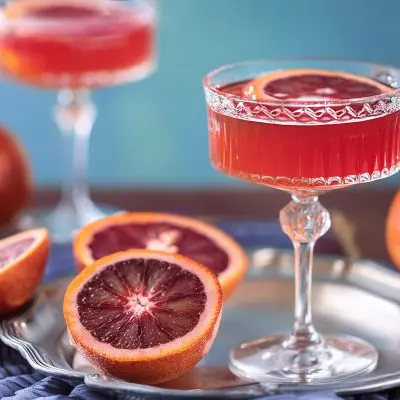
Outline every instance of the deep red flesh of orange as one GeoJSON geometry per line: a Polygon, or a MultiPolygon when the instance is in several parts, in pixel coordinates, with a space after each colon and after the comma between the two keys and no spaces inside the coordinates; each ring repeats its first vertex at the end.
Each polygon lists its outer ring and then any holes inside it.
{"type": "Polygon", "coordinates": [[[4,267],[14,260],[19,257],[33,244],[34,240],[33,238],[27,238],[14,242],[0,248],[0,268],[4,267]]]}
{"type": "Polygon", "coordinates": [[[85,328],[100,342],[107,343],[118,349],[142,349],[154,347],[184,336],[196,326],[202,313],[205,309],[206,297],[203,284],[197,276],[183,269],[177,265],[150,259],[136,259],[121,262],[108,266],[87,282],[78,295],[77,302],[80,321],[85,328]]]}
{"type": "Polygon", "coordinates": [[[34,9],[29,12],[29,17],[35,18],[46,19],[51,19],[58,18],[56,19],[69,18],[77,18],[81,17],[83,18],[90,17],[98,15],[99,11],[94,8],[91,8],[83,6],[58,5],[48,5],[50,6],[34,9]]]}
{"type": "Polygon", "coordinates": [[[190,258],[206,266],[217,274],[223,272],[228,266],[229,262],[229,258],[226,252],[217,245],[214,241],[198,232],[189,228],[185,228],[169,223],[158,222],[160,223],[130,223],[107,227],[107,228],[94,234],[89,247],[93,259],[96,260],[110,254],[120,251],[132,249],[149,249],[174,252],[190,258]]]}
{"type": "Polygon", "coordinates": [[[264,91],[267,95],[283,100],[294,99],[299,99],[303,97],[320,97],[326,99],[338,100],[343,99],[351,99],[377,95],[382,93],[381,89],[373,84],[369,84],[364,81],[360,81],[338,76],[311,75],[296,75],[280,78],[267,83],[264,87],[264,91]]]}

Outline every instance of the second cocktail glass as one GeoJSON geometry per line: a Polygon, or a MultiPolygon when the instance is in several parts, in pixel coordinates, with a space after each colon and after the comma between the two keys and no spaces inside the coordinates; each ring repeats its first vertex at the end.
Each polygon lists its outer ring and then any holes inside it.
{"type": "Polygon", "coordinates": [[[64,137],[63,148],[65,155],[65,175],[62,190],[62,199],[55,211],[49,213],[34,224],[47,225],[55,240],[68,241],[76,230],[90,222],[104,215],[90,199],[85,177],[90,133],[96,118],[96,108],[90,97],[90,90],[143,79],[153,71],[155,66],[155,31],[156,19],[155,0],[27,0],[6,3],[1,11],[0,32],[0,66],[5,74],[18,82],[58,91],[58,103],[55,109],[55,119],[64,137]]]}
{"type": "Polygon", "coordinates": [[[204,81],[208,111],[211,160],[215,168],[226,174],[261,185],[284,190],[291,195],[292,201],[280,211],[281,228],[292,239],[295,255],[295,319],[292,333],[272,335],[243,344],[231,351],[230,365],[233,372],[246,379],[284,384],[301,383],[307,385],[335,383],[352,376],[373,370],[377,364],[378,354],[374,347],[363,340],[340,333],[322,335],[314,328],[311,310],[311,291],[313,252],[316,241],[327,232],[331,224],[329,213],[318,201],[318,196],[331,190],[384,178],[396,173],[400,167],[400,73],[396,68],[365,63],[315,60],[249,62],[223,67],[209,74],[204,81]]]}

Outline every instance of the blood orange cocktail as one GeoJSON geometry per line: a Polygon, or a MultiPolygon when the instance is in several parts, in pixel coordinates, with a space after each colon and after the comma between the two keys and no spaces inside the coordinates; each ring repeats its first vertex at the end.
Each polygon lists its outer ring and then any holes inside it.
{"type": "MultiPolygon", "coordinates": [[[[314,248],[317,240],[329,230],[331,222],[329,212],[319,203],[318,195],[329,190],[383,178],[395,173],[400,168],[400,71],[394,67],[365,63],[319,60],[267,61],[240,63],[224,67],[210,73],[204,81],[208,111],[211,161],[216,168],[227,174],[256,183],[286,190],[293,200],[280,211],[280,220],[283,231],[289,236],[294,246],[295,291],[294,323],[291,333],[270,335],[242,344],[230,351],[230,369],[242,378],[280,384],[295,384],[301,389],[332,384],[375,369],[378,361],[378,352],[368,342],[340,333],[321,335],[313,325],[311,307],[311,280],[314,248]]],[[[346,315],[350,322],[354,316],[346,315]]]]}
{"type": "Polygon", "coordinates": [[[91,201],[85,178],[90,134],[97,115],[95,104],[90,100],[90,90],[135,81],[147,77],[155,68],[156,4],[154,0],[19,0],[4,2],[0,12],[0,68],[5,75],[14,80],[44,89],[51,89],[59,91],[55,117],[64,141],[62,148],[65,153],[64,180],[61,201],[55,211],[24,220],[23,229],[34,225],[45,226],[50,230],[53,240],[70,241],[76,231],[94,220],[104,217],[110,210],[105,213],[91,201]]]}
{"type": "Polygon", "coordinates": [[[8,22],[0,35],[0,63],[4,71],[16,80],[40,86],[71,87],[83,86],[88,87],[109,85],[120,81],[124,81],[137,74],[143,74],[145,70],[152,67],[155,41],[154,16],[151,9],[132,8],[122,2],[101,0],[71,1],[61,0],[57,1],[31,0],[13,3],[3,11],[3,19],[8,22]]]}
{"type": "Polygon", "coordinates": [[[300,111],[298,107],[288,104],[263,104],[251,101],[255,96],[250,96],[252,85],[251,81],[234,83],[222,86],[219,90],[227,96],[232,95],[243,99],[244,103],[233,99],[231,106],[236,106],[234,114],[231,109],[226,112],[209,107],[211,161],[214,166],[225,173],[260,184],[289,189],[295,187],[299,189],[312,187],[322,190],[377,179],[397,171],[400,165],[400,111],[379,113],[369,112],[368,105],[354,104],[346,107],[333,101],[348,99],[354,97],[373,96],[392,89],[375,82],[355,78],[354,82],[350,76],[321,76],[309,74],[285,78],[281,77],[273,82],[264,84],[265,92],[270,95],[270,100],[283,100],[290,96],[290,100],[317,101],[331,101],[330,107],[304,104],[300,111]],[[358,114],[360,118],[354,118],[352,114],[358,114]]]}

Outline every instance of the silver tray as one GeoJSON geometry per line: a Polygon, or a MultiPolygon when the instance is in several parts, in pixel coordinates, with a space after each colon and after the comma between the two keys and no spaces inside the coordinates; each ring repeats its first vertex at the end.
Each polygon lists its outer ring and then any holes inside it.
{"type": "MultiPolygon", "coordinates": [[[[107,378],[100,375],[77,354],[69,342],[62,311],[63,294],[70,278],[65,278],[45,286],[29,309],[23,314],[1,323],[0,338],[4,343],[18,350],[35,369],[45,373],[83,379],[87,385],[103,390],[126,391],[140,395],[157,395],[188,398],[192,397],[227,398],[255,396],[279,391],[321,389],[321,386],[285,386],[275,387],[240,380],[230,373],[227,366],[229,349],[241,342],[270,333],[287,331],[291,328],[293,308],[293,259],[291,253],[268,249],[251,252],[252,266],[247,277],[226,305],[219,333],[211,352],[187,375],[173,382],[159,387],[135,384],[107,378]]],[[[316,325],[323,332],[335,331],[356,335],[374,344],[379,349],[379,363],[376,370],[366,375],[356,377],[334,386],[325,385],[322,389],[345,394],[381,390],[400,385],[400,274],[376,263],[362,260],[354,262],[328,257],[317,257],[315,268],[315,281],[313,289],[313,306],[316,325]]]]}

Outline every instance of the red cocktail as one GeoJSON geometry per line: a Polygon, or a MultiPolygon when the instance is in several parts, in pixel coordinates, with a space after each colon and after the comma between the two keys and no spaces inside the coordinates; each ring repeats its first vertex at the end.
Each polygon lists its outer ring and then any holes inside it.
{"type": "Polygon", "coordinates": [[[154,10],[147,8],[142,10],[131,7],[123,2],[99,0],[83,1],[62,1],[30,0],[15,3],[2,12],[8,24],[0,36],[0,63],[6,73],[16,80],[39,86],[67,87],[88,87],[108,85],[134,78],[137,73],[141,75],[153,66],[155,37],[154,20],[154,10]]]}
{"type": "Polygon", "coordinates": [[[273,382],[280,384],[324,385],[373,370],[377,364],[378,354],[372,346],[360,339],[338,334],[322,336],[313,327],[311,311],[311,277],[313,250],[317,239],[327,232],[330,226],[329,212],[318,202],[318,195],[333,189],[387,177],[398,171],[400,164],[400,71],[392,67],[355,62],[299,60],[295,61],[273,61],[245,63],[224,67],[209,74],[204,81],[208,109],[211,161],[218,170],[244,180],[285,190],[292,195],[292,200],[280,213],[281,228],[292,240],[295,252],[295,323],[291,334],[274,335],[243,344],[231,352],[230,365],[233,372],[245,379],[273,382]]]}
{"type": "MultiPolygon", "coordinates": [[[[256,183],[289,190],[294,188],[303,189],[328,190],[347,185],[379,179],[397,171],[400,165],[400,111],[389,113],[377,113],[369,112],[367,105],[353,104],[352,108],[334,104],[335,97],[329,97],[319,96],[318,101],[324,100],[333,102],[329,106],[305,105],[301,111],[297,106],[281,104],[260,104],[248,101],[244,104],[236,103],[236,115],[224,113],[209,107],[211,159],[215,167],[225,173],[256,183]],[[358,113],[359,117],[353,118],[358,113]]],[[[350,79],[324,76],[314,90],[332,90],[332,83],[339,83],[334,95],[339,99],[351,98],[358,89],[357,96],[374,95],[393,89],[374,82],[368,83],[364,80],[354,83],[352,91],[347,91],[350,79]]],[[[226,85],[218,89],[224,94],[243,97],[251,82],[247,81],[226,85]]],[[[304,85],[292,83],[291,101],[304,97],[304,85]]],[[[290,84],[281,79],[275,83],[273,88],[282,98],[284,86],[290,84]]],[[[306,75],[297,79],[313,80],[314,76],[306,75]]]]}
{"type": "Polygon", "coordinates": [[[55,239],[68,240],[76,229],[104,215],[90,200],[84,177],[89,136],[96,116],[95,106],[90,100],[88,90],[132,81],[144,78],[154,70],[155,60],[155,36],[156,14],[154,0],[21,0],[8,3],[1,11],[2,24],[0,30],[0,66],[5,74],[16,81],[47,89],[59,90],[59,103],[56,109],[56,120],[61,130],[66,132],[64,146],[67,157],[73,155],[73,165],[69,166],[65,180],[62,202],[53,214],[45,216],[45,220],[37,222],[50,228],[55,239]]]}

